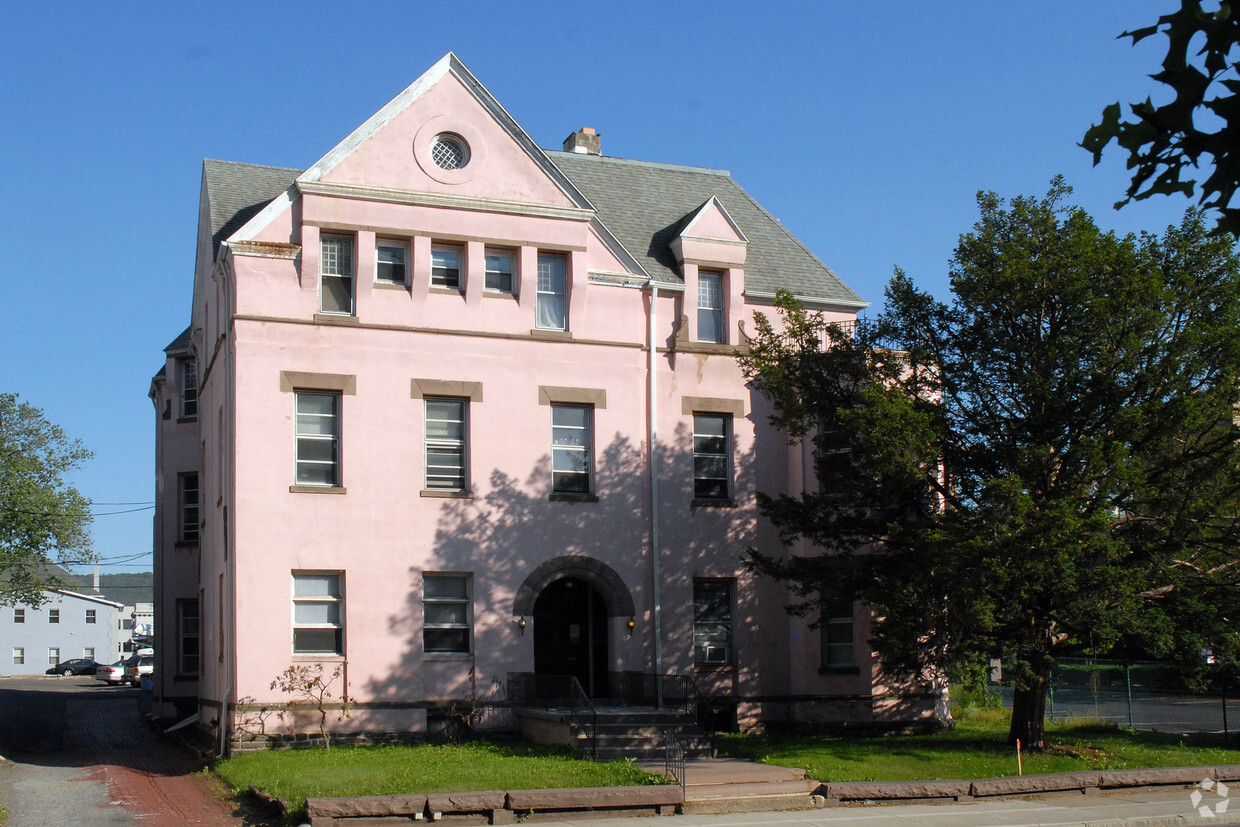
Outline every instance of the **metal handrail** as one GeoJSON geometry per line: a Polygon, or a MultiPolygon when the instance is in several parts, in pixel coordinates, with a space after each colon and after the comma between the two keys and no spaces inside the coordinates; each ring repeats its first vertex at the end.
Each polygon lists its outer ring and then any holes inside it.
{"type": "Polygon", "coordinates": [[[674,731],[666,728],[663,733],[664,741],[664,766],[665,774],[675,779],[681,787],[683,797],[686,787],[686,752],[685,745],[674,731]]]}
{"type": "Polygon", "coordinates": [[[624,672],[619,675],[618,688],[618,702],[626,705],[668,708],[689,712],[695,709],[697,694],[695,684],[691,676],[668,674],[661,675],[650,673],[624,672]]]}
{"type": "Polygon", "coordinates": [[[598,714],[592,702],[575,676],[567,675],[548,675],[528,673],[509,673],[509,698],[516,705],[545,709],[566,709],[572,724],[577,732],[585,734],[588,745],[584,752],[592,759],[597,757],[597,736],[598,714]]]}

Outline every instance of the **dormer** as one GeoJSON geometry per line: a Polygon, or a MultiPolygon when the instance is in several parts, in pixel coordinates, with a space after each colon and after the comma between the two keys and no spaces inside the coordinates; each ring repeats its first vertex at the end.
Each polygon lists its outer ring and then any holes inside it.
{"type": "Polygon", "coordinates": [[[744,292],[744,269],[748,248],[748,239],[717,198],[713,196],[685,219],[683,228],[669,245],[682,269],[687,303],[682,333],[684,343],[700,345],[708,349],[719,348],[728,352],[739,343],[735,334],[744,292]]]}
{"type": "Polygon", "coordinates": [[[679,263],[683,266],[687,263],[719,268],[743,268],[746,259],[748,240],[718,199],[713,196],[690,216],[680,234],[671,241],[670,246],[679,263]]]}

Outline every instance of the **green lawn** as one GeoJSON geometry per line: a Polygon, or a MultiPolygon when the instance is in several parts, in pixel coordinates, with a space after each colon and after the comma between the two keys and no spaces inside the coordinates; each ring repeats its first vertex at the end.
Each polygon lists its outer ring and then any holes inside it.
{"type": "Polygon", "coordinates": [[[237,792],[252,786],[286,802],[293,811],[303,808],[307,797],[355,796],[406,793],[433,793],[479,790],[638,785],[663,782],[626,762],[597,763],[578,760],[552,748],[517,743],[477,744],[454,746],[385,746],[290,750],[240,754],[217,763],[213,771],[237,792]]]}
{"type": "MultiPolygon", "coordinates": [[[[721,735],[714,740],[720,756],[741,757],[772,764],[806,769],[808,776],[819,781],[880,781],[982,778],[1017,775],[1016,752],[1005,744],[1009,714],[1000,710],[958,712],[956,729],[930,735],[855,736],[775,735],[721,735]]],[[[1227,764],[1240,762],[1240,750],[1191,742],[1178,737],[1151,733],[1129,733],[1104,724],[1051,724],[1047,730],[1048,751],[1022,755],[1024,774],[1084,770],[1227,764]]]]}

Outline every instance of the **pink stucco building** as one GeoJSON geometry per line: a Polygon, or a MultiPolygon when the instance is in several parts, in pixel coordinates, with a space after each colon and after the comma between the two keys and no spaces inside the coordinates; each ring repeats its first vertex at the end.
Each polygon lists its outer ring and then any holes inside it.
{"type": "Polygon", "coordinates": [[[723,171],[608,158],[593,130],[574,131],[560,151],[544,151],[451,53],[305,171],[208,160],[204,162],[192,318],[151,387],[157,413],[157,712],[170,717],[194,713],[225,742],[262,707],[288,700],[268,687],[291,664],[343,665],[336,695],[347,688],[353,716],[333,727],[371,733],[421,733],[447,705],[494,704],[488,723],[511,726],[510,677],[524,674],[573,676],[592,698],[616,698],[639,673],[683,675],[742,725],[801,719],[866,721],[925,712],[933,697],[888,690],[867,648],[867,615],[828,599],[823,629],[785,613],[785,587],[750,575],[740,564],[746,546],[777,550],[778,536],[757,514],[754,493],[798,490],[811,470],[804,451],[768,426],[763,401],[747,389],[734,354],[780,287],[843,322],[866,304],[723,171]]]}

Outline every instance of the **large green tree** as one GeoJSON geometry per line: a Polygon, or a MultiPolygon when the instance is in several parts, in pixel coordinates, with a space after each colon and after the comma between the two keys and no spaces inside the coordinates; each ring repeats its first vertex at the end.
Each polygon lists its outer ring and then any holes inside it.
{"type": "Polygon", "coordinates": [[[1235,71],[1240,54],[1240,15],[1230,0],[1219,0],[1208,10],[1200,0],[1181,0],[1180,10],[1161,16],[1156,24],[1121,34],[1136,43],[1159,32],[1167,36],[1167,49],[1161,70],[1150,77],[1166,86],[1175,98],[1158,106],[1150,99],[1130,105],[1132,120],[1124,120],[1119,102],[1105,107],[1101,122],[1088,129],[1081,145],[1093,153],[1095,165],[1112,139],[1128,155],[1127,166],[1134,171],[1125,199],[1115,206],[1156,195],[1180,192],[1192,197],[1199,186],[1201,204],[1219,211],[1218,229],[1240,237],[1240,203],[1235,203],[1240,180],[1240,78],[1235,71]]]}
{"type": "Polygon", "coordinates": [[[44,599],[42,587],[56,584],[48,581],[47,563],[88,560],[91,555],[88,527],[90,522],[89,501],[62,478],[92,455],[79,441],[68,438],[61,428],[48,421],[40,409],[20,401],[17,394],[0,392],[0,605],[24,604],[39,605],[44,599]]]}
{"type": "Polygon", "coordinates": [[[773,421],[795,438],[812,438],[819,488],[796,496],[760,497],[760,506],[788,540],[807,539],[816,551],[809,556],[750,554],[753,567],[794,584],[802,612],[815,613],[824,594],[860,597],[875,609],[874,644],[889,671],[924,675],[998,656],[1016,689],[1010,737],[1033,749],[1044,745],[1043,712],[1051,669],[1064,651],[1087,644],[1097,653],[1128,639],[1165,653],[1208,640],[1218,651],[1235,644],[1237,547],[1240,536],[1240,435],[1233,416],[1240,401],[1240,266],[1229,242],[1210,233],[1197,213],[1161,236],[1121,237],[1100,231],[1088,215],[1065,204],[1070,189],[1057,179],[1045,198],[979,196],[980,220],[960,241],[951,260],[951,301],[938,301],[896,271],[881,315],[851,336],[783,297],[778,321],[760,319],[752,348],[742,361],[755,388],[774,403],[773,421]]]}

